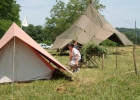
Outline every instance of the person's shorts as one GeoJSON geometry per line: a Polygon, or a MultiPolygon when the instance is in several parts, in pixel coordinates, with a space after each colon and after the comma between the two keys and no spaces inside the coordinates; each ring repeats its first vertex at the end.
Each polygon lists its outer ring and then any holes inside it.
{"type": "Polygon", "coordinates": [[[76,61],[72,60],[71,60],[69,64],[71,65],[69,66],[75,66],[76,61]]]}
{"type": "MultiPolygon", "coordinates": [[[[75,66],[76,65],[76,61],[75,60],[71,60],[69,64],[71,66],[75,66]]],[[[79,61],[78,60],[78,62],[79,62],[79,61]]]]}

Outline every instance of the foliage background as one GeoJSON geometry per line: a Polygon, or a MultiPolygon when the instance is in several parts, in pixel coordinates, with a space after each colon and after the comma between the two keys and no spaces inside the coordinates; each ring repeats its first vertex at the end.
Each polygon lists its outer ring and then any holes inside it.
{"type": "MultiPolygon", "coordinates": [[[[31,24],[27,27],[22,27],[24,31],[32,37],[36,42],[41,43],[52,44],[55,40],[56,37],[61,34],[70,27],[81,14],[87,6],[88,5],[90,0],[71,0],[66,4],[60,0],[56,0],[56,5],[54,5],[50,12],[51,16],[50,18],[48,17],[46,17],[46,21],[44,26],[40,25],[35,26],[32,24],[31,24]]],[[[21,22],[19,18],[20,6],[20,5],[16,3],[16,0],[1,0],[0,5],[0,38],[2,37],[4,33],[5,33],[12,23],[12,22],[16,22],[21,28],[21,22]]],[[[116,29],[126,35],[132,42],[136,44],[140,44],[140,29],[137,28],[135,31],[135,29],[125,28],[119,28],[117,27],[116,29]]],[[[100,0],[93,0],[92,4],[99,12],[99,10],[103,10],[105,7],[105,5],[101,4],[100,5],[100,0]]],[[[117,46],[119,45],[109,40],[105,40],[101,45],[108,46],[117,46]]]]}
{"type": "Polygon", "coordinates": [[[19,15],[20,9],[20,5],[15,2],[17,1],[13,0],[1,0],[0,3],[0,39],[11,25],[13,21],[14,22],[18,24],[20,27],[21,23],[21,22],[19,18],[20,16],[19,15]]]}

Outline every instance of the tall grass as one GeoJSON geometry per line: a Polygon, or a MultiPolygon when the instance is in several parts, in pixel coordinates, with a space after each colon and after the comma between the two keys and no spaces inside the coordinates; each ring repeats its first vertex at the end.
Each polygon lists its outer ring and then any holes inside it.
{"type": "MultiPolygon", "coordinates": [[[[0,100],[140,100],[140,74],[136,75],[134,72],[133,58],[132,53],[132,47],[120,47],[119,50],[120,55],[118,55],[118,66],[117,70],[115,64],[116,63],[115,56],[113,53],[109,55],[105,58],[105,67],[103,71],[100,67],[96,67],[92,65],[90,67],[84,66],[81,67],[79,72],[75,73],[76,77],[73,77],[66,72],[65,71],[63,76],[57,78],[53,78],[50,80],[39,80],[28,83],[0,84],[0,100]],[[13,87],[13,92],[12,89],[12,85],[13,87]],[[71,77],[71,81],[69,77],[71,77]]],[[[54,54],[54,57],[58,60],[64,65],[69,68],[68,64],[69,60],[67,55],[59,56],[55,56],[54,54]]],[[[139,71],[140,65],[139,61],[140,57],[140,51],[138,46],[136,50],[137,54],[137,65],[139,71]]],[[[115,52],[115,48],[108,48],[113,52],[115,52]]],[[[49,52],[54,53],[56,52],[48,49],[49,52]]],[[[97,61],[101,66],[101,59],[97,61]]]]}

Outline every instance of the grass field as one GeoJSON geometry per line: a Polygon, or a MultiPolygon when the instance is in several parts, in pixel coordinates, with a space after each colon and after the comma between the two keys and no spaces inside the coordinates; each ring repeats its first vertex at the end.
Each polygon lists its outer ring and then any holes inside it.
{"type": "MultiPolygon", "coordinates": [[[[41,80],[35,81],[28,83],[24,83],[4,84],[0,84],[0,100],[140,100],[140,74],[136,75],[134,71],[133,54],[133,48],[131,47],[119,47],[118,63],[118,67],[116,70],[116,56],[112,53],[116,51],[115,47],[111,47],[107,48],[112,52],[105,58],[104,64],[104,68],[102,71],[101,67],[94,66],[95,65],[85,66],[83,65],[78,73],[75,73],[75,77],[64,71],[65,72],[60,73],[56,71],[55,74],[51,80],[41,80]]],[[[54,55],[54,57],[64,65],[69,68],[68,66],[68,62],[69,60],[67,55],[63,55],[59,56],[58,55],[54,55]]],[[[136,52],[137,66],[139,72],[140,66],[140,47],[136,46],[136,52]]],[[[98,59],[100,60],[97,60],[100,65],[101,66],[102,66],[102,59],[98,59]]],[[[56,52],[51,50],[46,50],[52,54],[53,54],[56,52]]]]}

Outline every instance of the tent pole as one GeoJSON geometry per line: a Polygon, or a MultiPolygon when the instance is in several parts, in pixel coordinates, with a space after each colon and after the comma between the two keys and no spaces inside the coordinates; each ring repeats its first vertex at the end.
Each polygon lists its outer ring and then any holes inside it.
{"type": "MultiPolygon", "coordinates": [[[[13,49],[13,77],[12,90],[12,96],[13,94],[14,89],[14,85],[15,75],[14,77],[15,70],[14,72],[15,64],[15,36],[14,36],[13,49]]],[[[13,97],[14,99],[14,96],[13,97]]]]}
{"type": "Polygon", "coordinates": [[[13,51],[13,83],[15,78],[14,76],[14,72],[15,62],[15,38],[14,36],[14,40],[13,51]]]}

